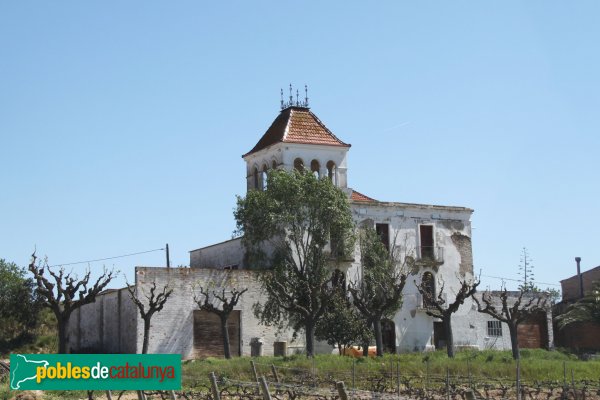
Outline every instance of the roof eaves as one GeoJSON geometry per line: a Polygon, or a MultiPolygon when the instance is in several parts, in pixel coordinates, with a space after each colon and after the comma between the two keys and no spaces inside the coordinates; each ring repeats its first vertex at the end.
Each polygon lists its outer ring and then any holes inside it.
{"type": "MultiPolygon", "coordinates": [[[[473,213],[474,209],[458,206],[435,205],[425,204],[412,203],[392,202],[375,200],[371,202],[361,201],[360,202],[366,205],[372,206],[393,207],[411,207],[423,209],[436,209],[448,211],[467,212],[473,213]]],[[[356,202],[356,200],[352,200],[350,201],[356,202]]]]}
{"type": "Polygon", "coordinates": [[[309,113],[322,128],[337,141],[342,145],[349,147],[351,147],[351,145],[342,141],[315,115],[312,111],[308,110],[309,113]]]}

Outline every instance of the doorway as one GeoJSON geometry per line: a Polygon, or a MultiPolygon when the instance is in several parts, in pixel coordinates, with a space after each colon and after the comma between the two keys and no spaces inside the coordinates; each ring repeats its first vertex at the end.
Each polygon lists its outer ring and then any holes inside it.
{"type": "Polygon", "coordinates": [[[383,348],[384,352],[389,353],[396,353],[396,340],[395,323],[388,319],[383,319],[381,322],[382,336],[383,348]]]}
{"type": "Polygon", "coordinates": [[[436,350],[441,349],[446,347],[446,344],[447,340],[443,324],[442,322],[433,322],[433,330],[434,336],[433,340],[434,344],[436,350]]]}

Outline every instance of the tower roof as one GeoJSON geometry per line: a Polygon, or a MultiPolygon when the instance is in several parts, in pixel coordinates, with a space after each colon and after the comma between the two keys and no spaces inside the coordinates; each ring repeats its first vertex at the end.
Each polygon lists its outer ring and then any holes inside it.
{"type": "Polygon", "coordinates": [[[272,145],[280,142],[289,143],[311,144],[348,147],[351,145],[343,142],[338,138],[306,107],[291,106],[282,110],[265,133],[253,148],[247,153],[243,155],[243,157],[261,150],[272,145]]]}

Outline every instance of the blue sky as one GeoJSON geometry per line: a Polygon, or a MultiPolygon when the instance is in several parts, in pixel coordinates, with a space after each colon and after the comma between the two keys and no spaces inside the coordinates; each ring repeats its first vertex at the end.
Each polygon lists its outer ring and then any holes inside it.
{"type": "MultiPolygon", "coordinates": [[[[486,275],[517,279],[520,250],[525,245],[533,258],[537,281],[555,283],[575,273],[574,256],[581,256],[584,270],[600,265],[600,213],[598,167],[600,90],[599,3],[594,1],[458,2],[324,2],[72,1],[50,2],[0,2],[0,183],[0,257],[25,266],[34,247],[53,264],[109,257],[160,248],[169,242],[173,265],[190,263],[187,251],[232,237],[235,196],[245,192],[245,167],[241,158],[257,141],[279,112],[279,88],[308,84],[311,108],[338,137],[352,145],[349,155],[349,186],[380,200],[473,207],[474,268],[486,275]]],[[[104,266],[117,268],[132,279],[134,265],[164,265],[164,253],[157,252],[89,264],[96,273],[104,266]]],[[[483,277],[483,286],[500,287],[500,280],[483,277]]],[[[87,265],[74,265],[74,272],[82,272],[87,265]]],[[[112,287],[123,285],[122,275],[112,287]]]]}

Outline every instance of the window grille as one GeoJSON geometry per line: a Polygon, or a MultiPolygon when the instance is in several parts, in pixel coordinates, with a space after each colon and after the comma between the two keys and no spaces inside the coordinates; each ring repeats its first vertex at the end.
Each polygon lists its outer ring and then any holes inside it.
{"type": "Polygon", "coordinates": [[[488,336],[499,337],[503,336],[502,335],[502,323],[499,321],[496,320],[492,321],[488,321],[487,324],[487,330],[488,336]]]}

